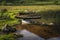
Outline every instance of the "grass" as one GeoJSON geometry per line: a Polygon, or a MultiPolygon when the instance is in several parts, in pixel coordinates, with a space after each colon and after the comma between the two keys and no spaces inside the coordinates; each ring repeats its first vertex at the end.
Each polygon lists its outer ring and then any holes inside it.
{"type": "MultiPolygon", "coordinates": [[[[4,27],[4,23],[5,24],[13,25],[19,23],[17,19],[14,18],[17,13],[20,12],[25,12],[23,11],[27,10],[38,12],[41,12],[39,13],[51,10],[53,11],[60,10],[60,5],[44,5],[42,6],[0,6],[0,10],[5,8],[9,11],[5,12],[8,14],[7,17],[9,14],[10,18],[14,19],[12,20],[7,20],[9,19],[5,20],[0,20],[0,29],[3,25],[4,27]]],[[[47,22],[45,19],[42,19],[39,21],[48,23],[54,21],[52,17],[52,21],[50,18],[47,22]]],[[[49,15],[49,12],[48,13],[49,15]]],[[[43,14],[42,13],[42,15],[43,15],[43,14]]],[[[44,17],[45,17],[45,16],[44,15],[44,17]]]]}
{"type": "Polygon", "coordinates": [[[4,27],[5,24],[7,24],[11,26],[15,24],[18,24],[19,23],[18,20],[0,20],[0,28],[4,27]]]}
{"type": "Polygon", "coordinates": [[[0,40],[15,40],[14,35],[10,34],[5,34],[7,35],[0,35],[0,40]]]}
{"type": "Polygon", "coordinates": [[[0,10],[1,9],[5,8],[9,10],[8,11],[12,12],[16,13],[15,12],[28,10],[35,11],[41,11],[54,10],[59,10],[60,9],[60,5],[46,5],[44,6],[0,6],[0,10]]]}

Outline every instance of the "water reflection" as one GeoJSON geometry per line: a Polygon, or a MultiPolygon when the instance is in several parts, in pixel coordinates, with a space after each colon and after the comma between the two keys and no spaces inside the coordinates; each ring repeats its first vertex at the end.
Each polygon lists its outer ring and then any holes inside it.
{"type": "MultiPolygon", "coordinates": [[[[23,29],[25,30],[20,31],[20,34],[23,34],[24,35],[23,40],[44,40],[44,39],[38,36],[33,33],[29,32],[30,31],[23,29]]],[[[19,33],[19,31],[17,32],[19,33]]],[[[20,38],[19,40],[21,40],[20,38]]]]}
{"type": "MultiPolygon", "coordinates": [[[[33,33],[29,32],[30,31],[23,29],[25,30],[20,31],[20,30],[16,32],[22,34],[23,34],[24,37],[22,38],[18,38],[18,40],[45,40],[45,39],[40,37],[33,33]]],[[[47,40],[60,40],[60,37],[55,37],[57,38],[50,38],[47,40]]]]}
{"type": "Polygon", "coordinates": [[[47,40],[60,40],[60,37],[56,37],[54,38],[50,38],[47,40]]]}

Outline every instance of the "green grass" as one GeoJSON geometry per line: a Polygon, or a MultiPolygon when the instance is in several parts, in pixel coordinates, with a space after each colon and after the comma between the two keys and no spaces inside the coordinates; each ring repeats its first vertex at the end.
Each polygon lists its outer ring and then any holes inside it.
{"type": "Polygon", "coordinates": [[[4,27],[5,24],[7,24],[11,26],[17,24],[19,24],[18,20],[0,20],[0,28],[4,27]]]}
{"type": "MultiPolygon", "coordinates": [[[[1,18],[0,16],[0,28],[4,27],[5,24],[7,24],[11,26],[17,24],[21,23],[17,21],[19,20],[15,18],[16,13],[15,15],[14,10],[13,12],[9,11],[7,11],[7,12],[3,14],[1,18]],[[5,18],[7,19],[4,19],[5,18]]],[[[0,10],[0,14],[1,17],[1,13],[2,14],[0,10]]]]}
{"type": "Polygon", "coordinates": [[[14,36],[12,34],[9,34],[5,35],[0,35],[0,40],[15,40],[14,36]]]}
{"type": "Polygon", "coordinates": [[[9,12],[14,13],[18,13],[19,11],[23,11],[28,10],[37,12],[35,11],[41,11],[54,10],[60,10],[60,5],[44,5],[42,6],[0,6],[0,9],[2,9],[6,8],[8,11],[9,12]]]}

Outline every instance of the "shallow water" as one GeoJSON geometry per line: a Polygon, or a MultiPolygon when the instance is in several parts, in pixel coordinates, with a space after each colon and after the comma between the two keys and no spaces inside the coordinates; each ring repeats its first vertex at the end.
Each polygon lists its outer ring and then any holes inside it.
{"type": "MultiPolygon", "coordinates": [[[[45,40],[45,39],[40,37],[33,33],[29,32],[30,31],[23,29],[25,30],[21,30],[20,32],[20,30],[16,32],[22,34],[23,34],[24,37],[23,38],[19,38],[16,40],[45,40]]],[[[55,37],[57,38],[50,38],[47,40],[60,40],[60,37],[55,37]]]]}
{"type": "Polygon", "coordinates": [[[54,38],[50,38],[47,40],[60,40],[60,37],[56,37],[54,38]]]}

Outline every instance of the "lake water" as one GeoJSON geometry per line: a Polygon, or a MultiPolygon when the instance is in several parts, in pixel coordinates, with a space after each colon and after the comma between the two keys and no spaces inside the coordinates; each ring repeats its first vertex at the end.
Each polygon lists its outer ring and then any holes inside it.
{"type": "MultiPolygon", "coordinates": [[[[29,30],[24,29],[24,30],[19,31],[21,30],[17,31],[17,33],[23,34],[24,37],[23,38],[19,38],[16,40],[45,40],[45,39],[40,37],[35,34],[28,31],[29,30]]],[[[54,38],[50,38],[47,40],[60,40],[60,37],[56,37],[54,38]]]]}

